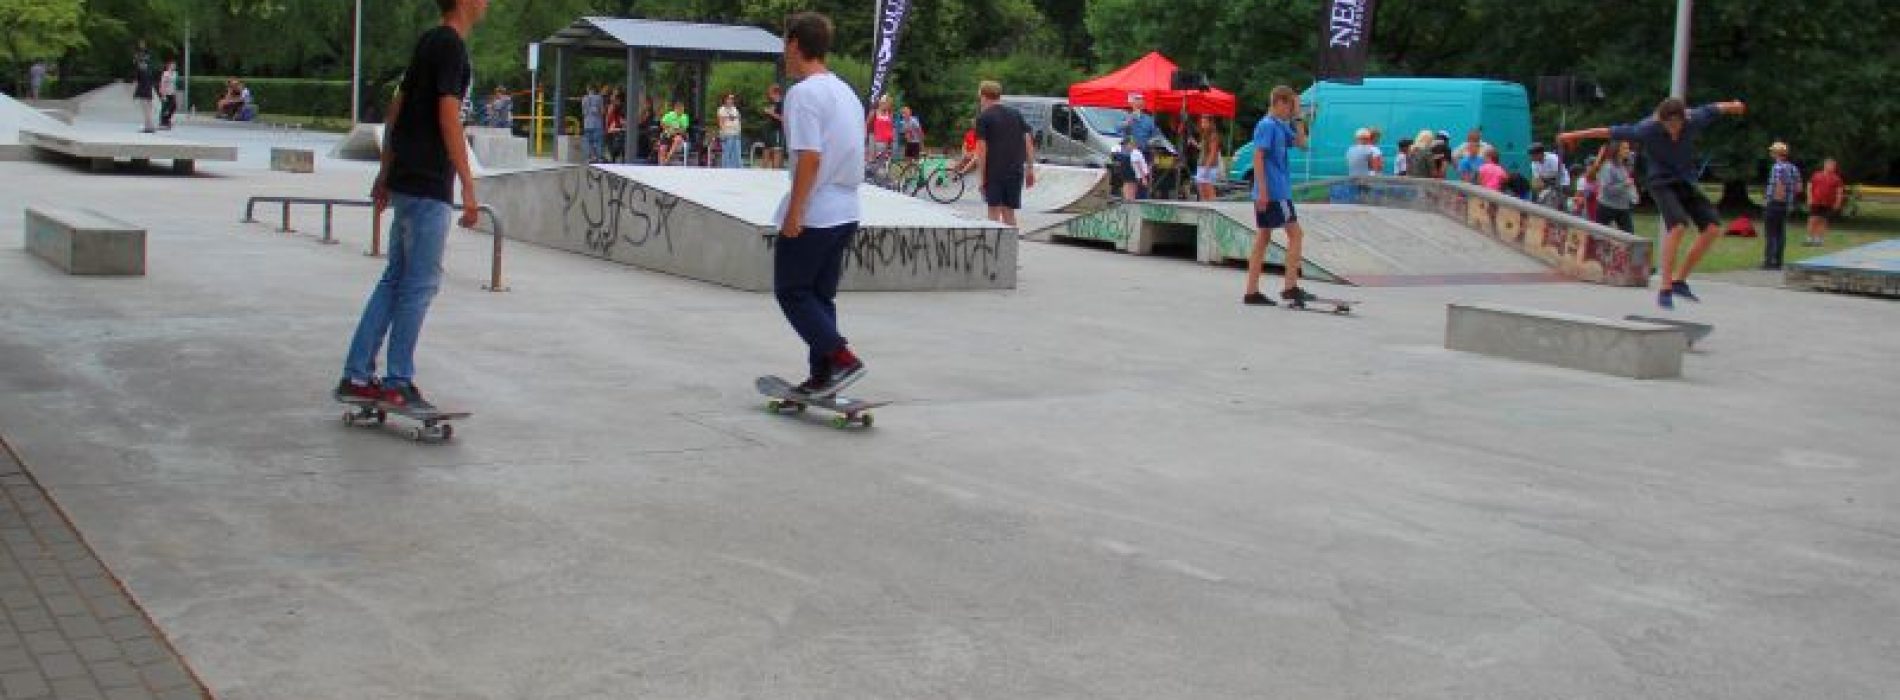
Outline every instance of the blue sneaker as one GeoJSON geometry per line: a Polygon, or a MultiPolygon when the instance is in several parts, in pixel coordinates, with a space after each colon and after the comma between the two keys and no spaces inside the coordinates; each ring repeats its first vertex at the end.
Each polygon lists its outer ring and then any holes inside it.
{"type": "Polygon", "coordinates": [[[1658,293],[1657,302],[1658,306],[1666,310],[1673,310],[1674,306],[1672,289],[1663,289],[1658,293]]]}
{"type": "Polygon", "coordinates": [[[1671,292],[1675,295],[1680,296],[1692,302],[1700,302],[1700,299],[1691,290],[1686,281],[1676,281],[1671,286],[1671,292]]]}

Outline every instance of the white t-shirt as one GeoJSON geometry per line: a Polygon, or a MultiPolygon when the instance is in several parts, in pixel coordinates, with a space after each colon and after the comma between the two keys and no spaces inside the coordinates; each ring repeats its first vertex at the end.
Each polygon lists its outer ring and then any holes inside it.
{"type": "MultiPolygon", "coordinates": [[[[820,165],[801,225],[808,228],[826,228],[857,222],[861,219],[858,186],[863,178],[866,114],[854,91],[833,73],[827,72],[806,77],[786,91],[783,109],[791,175],[795,171],[800,152],[814,152],[820,155],[820,165]]],[[[789,191],[779,204],[773,219],[775,224],[782,224],[791,199],[789,191]]]]}
{"type": "Polygon", "coordinates": [[[1346,155],[1349,175],[1355,177],[1363,177],[1376,174],[1372,168],[1372,160],[1381,156],[1381,151],[1377,146],[1369,144],[1356,144],[1348,148],[1346,155]]]}
{"type": "Polygon", "coordinates": [[[1558,155],[1547,151],[1541,163],[1535,161],[1531,164],[1534,177],[1545,179],[1555,179],[1560,186],[1568,186],[1570,182],[1569,174],[1558,155]]]}
{"type": "Polygon", "coordinates": [[[740,112],[736,107],[722,105],[717,112],[721,137],[732,137],[741,135],[740,112]]]}

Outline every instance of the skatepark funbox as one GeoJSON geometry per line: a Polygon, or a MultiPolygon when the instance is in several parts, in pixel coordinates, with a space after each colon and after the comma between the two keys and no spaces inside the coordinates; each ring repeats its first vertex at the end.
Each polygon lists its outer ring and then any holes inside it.
{"type": "MultiPolygon", "coordinates": [[[[785,173],[777,171],[600,165],[559,167],[478,178],[480,197],[503,215],[506,234],[512,238],[644,268],[751,291],[770,291],[773,278],[772,253],[778,235],[770,217],[789,184],[785,173]]],[[[989,222],[959,217],[943,206],[875,188],[862,189],[862,225],[848,254],[841,289],[848,291],[1004,289],[1016,287],[1017,241],[1015,230],[989,222]]]]}

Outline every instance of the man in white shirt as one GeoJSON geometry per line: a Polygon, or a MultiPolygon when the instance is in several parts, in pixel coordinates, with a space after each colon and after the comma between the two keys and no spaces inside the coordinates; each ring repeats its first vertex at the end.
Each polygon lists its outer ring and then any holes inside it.
{"type": "Polygon", "coordinates": [[[1570,184],[1570,176],[1559,155],[1551,151],[1547,151],[1541,143],[1533,143],[1529,150],[1530,161],[1534,186],[1538,187],[1540,194],[1538,201],[1554,208],[1562,201],[1562,196],[1570,184]],[[1554,194],[1541,194],[1545,192],[1554,192],[1554,194]]]}
{"type": "Polygon", "coordinates": [[[1359,128],[1354,135],[1355,142],[1346,152],[1348,175],[1352,177],[1366,177],[1382,173],[1384,164],[1381,150],[1374,144],[1372,131],[1367,128],[1359,128]]]}
{"type": "Polygon", "coordinates": [[[796,390],[815,396],[831,396],[862,377],[867,369],[837,330],[835,299],[845,260],[860,219],[858,188],[863,176],[866,113],[854,90],[827,69],[825,59],[833,40],[834,26],[827,16],[812,12],[793,14],[786,22],[784,59],[789,76],[799,81],[786,92],[783,108],[792,183],[775,216],[780,232],[774,246],[774,285],[776,298],[789,323],[808,346],[809,377],[796,390]]]}

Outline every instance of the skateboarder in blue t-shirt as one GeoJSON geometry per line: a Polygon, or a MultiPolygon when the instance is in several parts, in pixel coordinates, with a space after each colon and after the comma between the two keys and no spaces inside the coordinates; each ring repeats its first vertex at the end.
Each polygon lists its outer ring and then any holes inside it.
{"type": "Polygon", "coordinates": [[[1258,232],[1249,256],[1243,304],[1275,306],[1275,301],[1261,293],[1259,287],[1266,253],[1274,228],[1285,228],[1288,237],[1284,274],[1284,288],[1280,296],[1292,306],[1302,307],[1315,297],[1298,287],[1302,255],[1303,231],[1298,222],[1292,196],[1288,148],[1307,148],[1305,121],[1299,118],[1299,95],[1289,87],[1281,85],[1271,91],[1269,113],[1258,122],[1253,135],[1254,182],[1252,190],[1258,232]]]}

